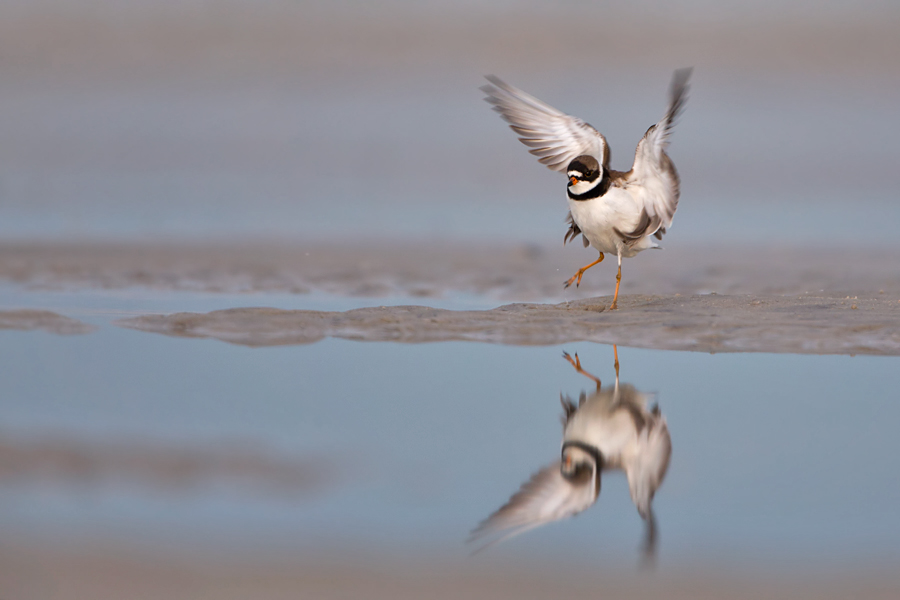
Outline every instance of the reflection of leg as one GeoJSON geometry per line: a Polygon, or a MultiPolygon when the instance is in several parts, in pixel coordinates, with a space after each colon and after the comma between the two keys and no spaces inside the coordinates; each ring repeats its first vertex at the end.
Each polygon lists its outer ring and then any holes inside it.
{"type": "Polygon", "coordinates": [[[617,347],[614,343],[614,357],[615,359],[614,364],[616,376],[616,380],[618,381],[619,375],[619,362],[617,352],[617,347]]]}
{"type": "Polygon", "coordinates": [[[573,366],[578,373],[582,374],[596,382],[598,391],[601,386],[601,380],[595,376],[585,371],[581,366],[579,357],[576,352],[574,360],[572,358],[568,353],[564,351],[563,355],[566,360],[573,366]]]}
{"type": "Polygon", "coordinates": [[[617,280],[613,301],[610,307],[610,310],[614,310],[617,309],[617,300],[621,278],[621,256],[620,254],[619,259],[618,273],[617,271],[616,282],[617,280]]]}
{"type": "Polygon", "coordinates": [[[576,274],[574,275],[566,282],[564,287],[567,288],[573,283],[578,287],[585,271],[604,260],[604,254],[601,252],[598,259],[590,264],[578,270],[576,274]]]}
{"type": "Polygon", "coordinates": [[[641,550],[642,556],[641,567],[651,569],[655,568],[657,549],[657,530],[655,516],[651,508],[648,518],[645,521],[645,534],[641,550]]]}

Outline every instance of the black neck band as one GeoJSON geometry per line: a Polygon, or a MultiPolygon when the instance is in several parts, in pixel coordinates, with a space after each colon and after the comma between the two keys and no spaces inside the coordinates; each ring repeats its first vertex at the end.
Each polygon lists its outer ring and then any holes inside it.
{"type": "Polygon", "coordinates": [[[588,200],[602,196],[607,192],[610,185],[610,178],[607,170],[603,169],[603,178],[594,187],[581,194],[574,194],[571,190],[571,188],[567,188],[568,197],[573,200],[578,201],[588,200]]]}
{"type": "Polygon", "coordinates": [[[596,462],[598,473],[603,467],[603,459],[602,454],[597,447],[582,442],[574,441],[568,441],[563,443],[561,453],[564,453],[567,448],[577,448],[589,454],[596,462]]]}

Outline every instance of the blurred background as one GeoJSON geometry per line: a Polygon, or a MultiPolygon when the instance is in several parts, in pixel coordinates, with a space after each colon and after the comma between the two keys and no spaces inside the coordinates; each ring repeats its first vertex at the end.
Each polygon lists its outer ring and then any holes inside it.
{"type": "Polygon", "coordinates": [[[612,381],[611,348],[582,342],[559,347],[516,347],[454,342],[413,345],[336,340],[267,349],[147,333],[115,326],[121,316],[259,306],[330,311],[393,303],[480,309],[510,301],[568,299],[612,292],[611,266],[562,298],[561,282],[588,254],[579,248],[556,260],[566,228],[563,178],[539,165],[482,99],[483,76],[491,73],[598,128],[612,145],[612,168],[627,170],[641,135],[664,114],[673,69],[694,66],[690,98],[669,151],[682,177],[682,197],[665,254],[634,262],[650,277],[624,277],[625,293],[793,294],[879,292],[892,304],[900,297],[896,235],[900,214],[900,4],[895,1],[576,1],[0,0],[0,423],[0,595],[6,600],[61,598],[532,597],[897,597],[900,479],[896,474],[897,359],[873,356],[715,355],[620,348],[624,381],[656,395],[672,429],[674,460],[655,504],[660,525],[660,568],[652,577],[636,571],[642,528],[623,477],[609,477],[597,508],[469,560],[465,534],[559,452],[558,393],[576,394],[589,384],[559,357],[576,351],[606,383],[612,381]],[[484,257],[487,242],[511,251],[484,257]],[[712,257],[701,270],[684,258],[712,257]]]}
{"type": "Polygon", "coordinates": [[[669,150],[682,176],[682,200],[674,226],[682,243],[729,240],[834,244],[891,243],[898,220],[900,67],[900,8],[895,2],[651,1],[617,2],[412,1],[88,0],[5,0],[0,8],[0,231],[1,239],[246,239],[475,238],[560,244],[565,213],[561,177],[540,166],[482,100],[483,75],[492,73],[599,128],[611,143],[613,168],[628,169],[641,134],[662,116],[672,69],[694,65],[692,96],[669,150]]]}

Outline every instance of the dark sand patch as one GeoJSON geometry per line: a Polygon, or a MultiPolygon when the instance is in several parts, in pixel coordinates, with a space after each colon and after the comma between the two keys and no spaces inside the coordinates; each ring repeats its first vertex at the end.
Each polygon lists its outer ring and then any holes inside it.
{"type": "Polygon", "coordinates": [[[710,569],[686,568],[677,573],[638,574],[597,565],[586,567],[533,564],[513,566],[472,560],[464,562],[418,556],[410,560],[386,558],[383,551],[374,558],[309,556],[299,555],[272,557],[256,555],[232,558],[143,550],[137,547],[83,543],[71,548],[61,543],[38,545],[12,541],[7,535],[0,543],[0,597],[20,599],[100,600],[130,598],[177,600],[207,598],[221,600],[253,598],[257,600],[311,598],[410,599],[514,599],[519,600],[555,598],[654,599],[810,599],[826,600],[851,598],[894,599],[900,596],[900,582],[895,572],[885,568],[843,567],[825,572],[803,572],[786,575],[746,568],[737,572],[722,568],[710,569]]]}
{"type": "MultiPolygon", "coordinates": [[[[539,302],[573,300],[611,294],[615,285],[615,261],[612,256],[586,274],[579,289],[563,289],[563,283],[582,266],[596,259],[597,253],[577,245],[559,246],[508,244],[417,242],[274,244],[51,244],[0,244],[0,279],[38,289],[106,289],[139,288],[212,292],[273,292],[302,294],[316,292],[346,296],[385,297],[439,297],[454,293],[474,294],[501,302],[539,302]]],[[[843,251],[825,248],[727,245],[697,246],[678,244],[661,251],[649,251],[623,262],[623,294],[760,294],[768,296],[810,294],[831,297],[860,296],[882,292],[896,302],[900,297],[900,253],[896,247],[865,248],[843,251]]]]}
{"type": "Polygon", "coordinates": [[[136,485],[160,491],[183,492],[213,484],[247,492],[294,496],[319,490],[331,480],[335,466],[322,461],[288,459],[275,456],[252,443],[226,442],[174,446],[148,440],[128,440],[99,442],[62,436],[50,435],[37,439],[0,435],[0,482],[4,486],[50,483],[75,486],[81,489],[113,483],[136,485]]]}
{"type": "Polygon", "coordinates": [[[0,311],[0,329],[26,331],[39,329],[59,335],[74,335],[91,333],[95,330],[95,326],[45,310],[24,310],[0,311]]]}
{"type": "MultiPolygon", "coordinates": [[[[889,3],[872,3],[861,11],[816,10],[814,14],[781,8],[776,17],[746,18],[750,11],[737,9],[698,12],[703,3],[686,3],[677,10],[648,14],[642,6],[584,4],[574,20],[566,11],[541,10],[538,5],[524,4],[514,12],[491,5],[465,4],[462,11],[452,3],[397,3],[355,11],[340,10],[327,4],[226,2],[212,10],[201,3],[155,3],[135,8],[126,2],[100,4],[101,9],[77,10],[66,2],[18,3],[7,9],[0,26],[0,66],[9,72],[92,75],[100,73],[153,76],[200,73],[204,78],[299,72],[321,78],[353,68],[369,74],[462,69],[476,65],[528,65],[529,70],[554,70],[564,63],[571,70],[603,68],[592,57],[614,55],[629,49],[627,66],[659,65],[661,55],[675,55],[709,69],[766,69],[807,74],[811,70],[859,75],[880,73],[882,80],[896,74],[898,49],[896,12],[889,3]],[[617,24],[597,37],[596,22],[617,24]],[[583,40],[576,48],[558,41],[567,39],[583,40]]],[[[762,6],[760,16],[774,13],[762,6]]]]}
{"type": "Polygon", "coordinates": [[[168,315],[149,315],[117,321],[119,326],[180,337],[208,337],[249,347],[313,343],[326,337],[368,341],[419,343],[457,340],[516,345],[551,345],[582,341],[660,349],[711,352],[776,352],[783,353],[900,355],[900,302],[878,296],[855,299],[845,298],[695,295],[691,296],[626,296],[619,299],[619,311],[608,311],[609,297],[557,304],[512,304],[486,311],[454,311],[418,306],[373,307],[341,312],[332,312],[262,308],[238,308],[205,313],[179,313],[168,315]]]}

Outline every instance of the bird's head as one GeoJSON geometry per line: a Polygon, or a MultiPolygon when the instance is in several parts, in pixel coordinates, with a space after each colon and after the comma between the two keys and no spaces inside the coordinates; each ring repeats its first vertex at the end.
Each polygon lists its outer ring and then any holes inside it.
{"type": "Polygon", "coordinates": [[[601,466],[599,452],[595,449],[579,443],[569,442],[563,445],[560,467],[561,475],[573,483],[585,483],[598,474],[601,466]]]}
{"type": "Polygon", "coordinates": [[[603,168],[594,157],[587,155],[583,155],[577,157],[570,162],[567,168],[567,175],[569,179],[568,189],[574,194],[579,195],[588,191],[598,185],[602,178],[603,172],[603,168]]]}

